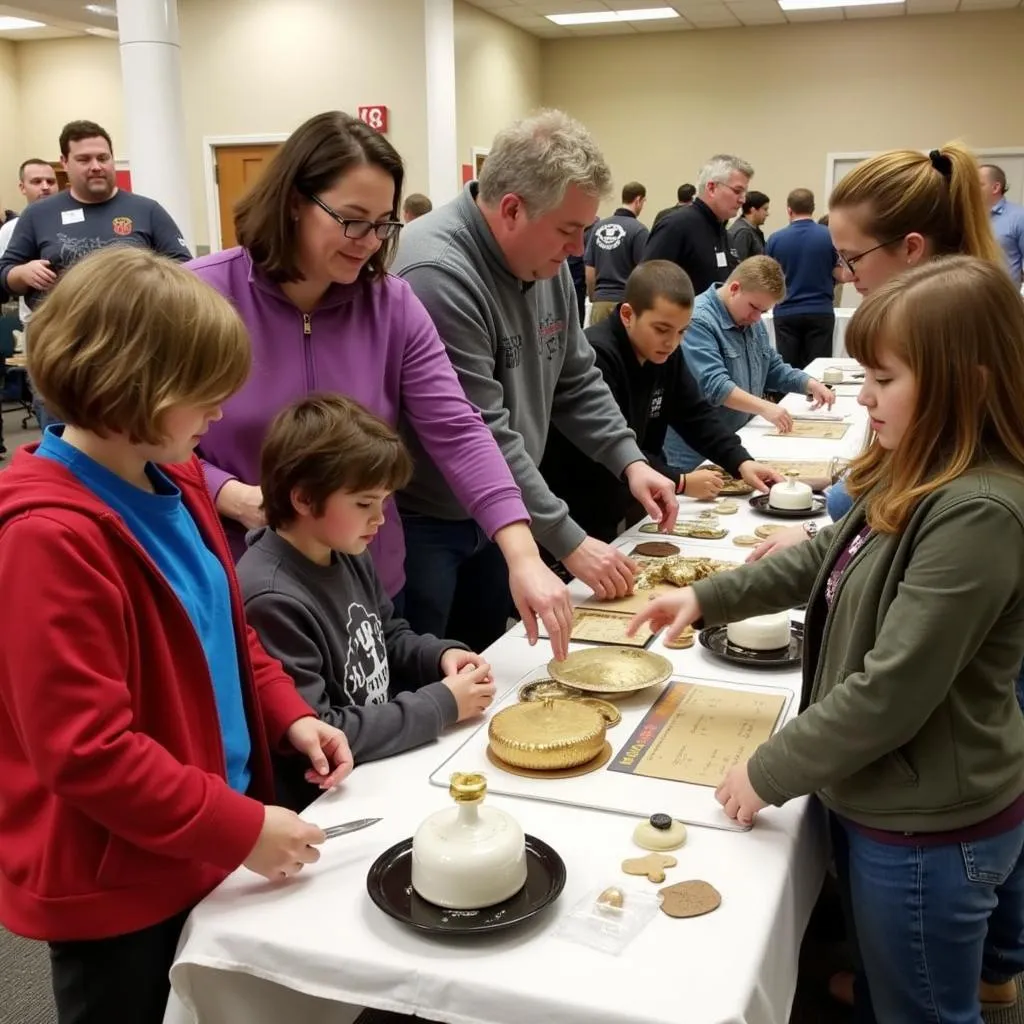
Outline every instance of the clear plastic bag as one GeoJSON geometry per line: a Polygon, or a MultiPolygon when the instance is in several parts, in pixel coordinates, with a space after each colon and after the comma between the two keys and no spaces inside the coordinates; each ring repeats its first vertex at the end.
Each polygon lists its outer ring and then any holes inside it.
{"type": "Polygon", "coordinates": [[[555,936],[613,955],[620,954],[654,917],[660,908],[662,898],[656,893],[613,885],[590,892],[577,903],[556,930],[555,936]]]}

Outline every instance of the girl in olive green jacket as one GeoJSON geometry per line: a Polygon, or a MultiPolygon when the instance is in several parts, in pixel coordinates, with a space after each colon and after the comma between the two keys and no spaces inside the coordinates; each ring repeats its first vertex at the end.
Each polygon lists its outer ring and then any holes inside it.
{"type": "Polygon", "coordinates": [[[858,1020],[897,1024],[981,1024],[977,978],[998,986],[1024,970],[1024,724],[1013,687],[1024,653],[1024,445],[1024,305],[1003,270],[985,261],[958,256],[930,263],[878,289],[858,308],[847,333],[848,350],[867,370],[859,402],[869,410],[874,440],[852,467],[848,486],[857,503],[848,515],[810,542],[652,602],[633,620],[674,635],[698,618],[711,625],[790,608],[810,597],[806,614],[802,713],[726,776],[715,795],[730,816],[748,825],[762,808],[815,792],[830,811],[840,883],[850,888],[854,930],[863,966],[856,999],[858,1020]]]}

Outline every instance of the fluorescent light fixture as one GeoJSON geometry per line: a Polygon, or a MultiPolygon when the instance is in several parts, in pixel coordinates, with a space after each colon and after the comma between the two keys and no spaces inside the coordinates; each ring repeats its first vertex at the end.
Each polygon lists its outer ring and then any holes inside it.
{"type": "Polygon", "coordinates": [[[116,9],[111,7],[97,4],[86,4],[84,9],[94,14],[106,17],[116,18],[117,14],[116,9]]]}
{"type": "Polygon", "coordinates": [[[10,31],[31,29],[45,27],[45,23],[37,21],[15,17],[6,17],[0,17],[0,31],[10,31]]]}
{"type": "Polygon", "coordinates": [[[902,4],[906,0],[778,0],[779,6],[783,11],[813,10],[835,8],[869,6],[889,4],[902,4]]]}
{"type": "Polygon", "coordinates": [[[677,18],[681,16],[672,8],[666,7],[640,9],[620,11],[609,11],[586,13],[552,14],[544,16],[549,20],[558,25],[565,26],[572,26],[594,24],[611,24],[677,18]]]}

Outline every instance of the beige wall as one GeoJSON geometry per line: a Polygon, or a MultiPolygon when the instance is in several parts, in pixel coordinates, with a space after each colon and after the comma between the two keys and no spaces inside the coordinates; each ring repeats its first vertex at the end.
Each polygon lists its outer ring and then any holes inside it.
{"type": "Polygon", "coordinates": [[[61,129],[69,120],[86,119],[98,122],[112,135],[116,157],[127,156],[128,143],[124,131],[119,49],[116,41],[95,37],[78,37],[16,44],[20,119],[20,148],[26,155],[53,160],[60,158],[58,140],[61,129]]]}
{"type": "Polygon", "coordinates": [[[6,111],[4,145],[0,149],[0,209],[12,208],[19,211],[24,204],[23,199],[17,189],[17,169],[21,161],[20,153],[20,126],[19,121],[20,101],[17,83],[16,46],[11,42],[0,40],[0,110],[6,111]]]}
{"type": "Polygon", "coordinates": [[[179,0],[184,90],[194,227],[199,242],[207,242],[205,195],[203,189],[201,140],[203,136],[291,131],[312,114],[337,108],[353,113],[362,104],[384,104],[390,108],[389,139],[405,160],[410,188],[425,189],[427,178],[424,27],[421,4],[402,0],[290,0],[274,3],[256,0],[179,0]]]}
{"type": "MultiPolygon", "coordinates": [[[[422,9],[407,0],[293,0],[278,3],[250,0],[179,0],[187,155],[195,238],[199,245],[209,244],[203,172],[203,136],[289,133],[310,115],[329,109],[355,110],[364,103],[384,104],[390,108],[389,138],[406,161],[410,186],[425,187],[427,162],[424,94],[425,62],[422,9]]],[[[20,104],[24,119],[21,147],[41,156],[56,157],[59,129],[70,119],[84,117],[98,121],[110,130],[119,156],[131,157],[124,129],[119,56],[117,42],[91,38],[17,43],[20,104]]],[[[3,83],[3,57],[0,53],[0,91],[3,83]]]]}
{"type": "Polygon", "coordinates": [[[471,163],[472,148],[489,148],[494,135],[505,125],[539,107],[541,103],[541,40],[461,0],[455,0],[455,52],[457,107],[457,144],[459,165],[471,163]]]}
{"type": "Polygon", "coordinates": [[[755,166],[753,185],[773,198],[768,232],[785,224],[784,198],[793,186],[811,187],[822,207],[827,153],[843,151],[868,151],[904,146],[929,149],[957,136],[976,146],[1024,146],[1024,119],[1019,98],[1024,97],[1024,11],[927,17],[919,16],[716,31],[693,31],[586,40],[546,41],[543,46],[543,100],[577,115],[592,129],[610,162],[617,187],[636,178],[648,187],[648,223],[657,209],[673,204],[678,183],[695,180],[701,163],[715,152],[734,152],[755,166]]]}

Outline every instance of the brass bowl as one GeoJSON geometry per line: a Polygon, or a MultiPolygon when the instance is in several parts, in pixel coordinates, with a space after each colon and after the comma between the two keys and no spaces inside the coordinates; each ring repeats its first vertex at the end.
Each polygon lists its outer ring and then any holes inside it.
{"type": "Polygon", "coordinates": [[[547,698],[562,699],[574,699],[580,697],[580,691],[572,687],[567,686],[552,679],[537,679],[520,686],[517,693],[519,702],[532,702],[541,701],[547,698]]]}
{"type": "Polygon", "coordinates": [[[577,701],[547,698],[543,700],[516,704],[501,710],[491,719],[488,729],[489,745],[492,752],[499,760],[515,767],[537,770],[569,769],[591,761],[599,755],[604,747],[606,727],[604,716],[600,712],[577,701]]]}
{"type": "Polygon", "coordinates": [[[546,666],[552,678],[566,685],[587,691],[588,695],[601,696],[638,690],[667,681],[673,672],[672,662],[660,655],[643,649],[610,646],[601,648],[590,648],[570,653],[563,662],[553,660],[546,666]]]}

